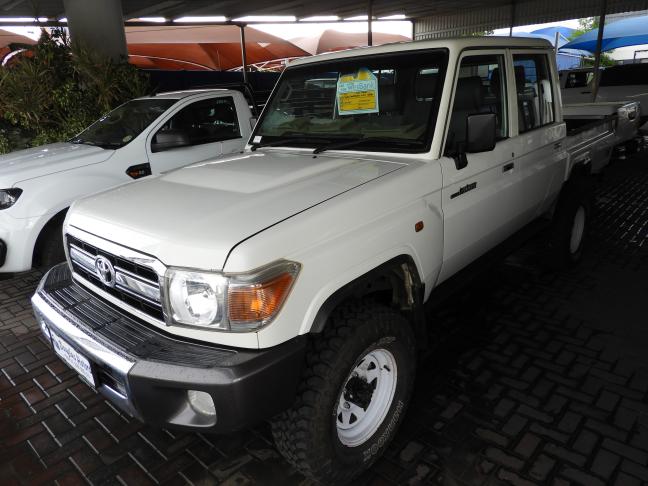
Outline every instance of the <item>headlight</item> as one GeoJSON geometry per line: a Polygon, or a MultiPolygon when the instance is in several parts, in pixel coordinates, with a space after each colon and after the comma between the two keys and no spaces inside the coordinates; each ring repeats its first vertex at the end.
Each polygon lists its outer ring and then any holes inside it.
{"type": "Polygon", "coordinates": [[[286,299],[300,270],[298,262],[280,261],[252,273],[242,274],[226,274],[169,268],[166,274],[166,300],[167,312],[172,324],[181,324],[234,332],[255,330],[271,322],[278,313],[286,299]]]}
{"type": "Polygon", "coordinates": [[[15,203],[23,191],[17,188],[6,189],[0,190],[0,210],[9,208],[15,203]]]}

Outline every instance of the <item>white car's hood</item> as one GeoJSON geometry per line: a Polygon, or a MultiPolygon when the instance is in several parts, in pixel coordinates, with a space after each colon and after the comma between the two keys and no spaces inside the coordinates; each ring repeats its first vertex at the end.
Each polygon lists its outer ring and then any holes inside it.
{"type": "Polygon", "coordinates": [[[238,243],[275,224],[349,190],[403,167],[403,163],[332,156],[258,151],[191,165],[158,177],[151,177],[107,191],[77,202],[69,214],[68,224],[115,242],[154,256],[168,265],[218,270],[222,268],[231,249],[238,243]]]}
{"type": "Polygon", "coordinates": [[[21,181],[76,168],[105,161],[114,154],[114,150],[107,150],[94,146],[62,142],[14,152],[0,156],[0,188],[10,187],[21,181]]]}

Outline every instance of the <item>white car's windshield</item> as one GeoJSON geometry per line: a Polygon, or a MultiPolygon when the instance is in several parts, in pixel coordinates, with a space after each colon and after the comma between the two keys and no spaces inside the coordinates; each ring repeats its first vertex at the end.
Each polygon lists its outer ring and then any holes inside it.
{"type": "Polygon", "coordinates": [[[447,62],[447,52],[437,50],[355,57],[322,62],[289,68],[285,71],[252,137],[252,149],[272,145],[312,147],[319,151],[330,149],[357,149],[396,152],[423,152],[429,149],[447,62]]]}
{"type": "Polygon", "coordinates": [[[95,122],[69,142],[73,143],[94,145],[106,148],[115,149],[125,146],[177,101],[173,99],[137,99],[128,102],[118,107],[95,122]]]}

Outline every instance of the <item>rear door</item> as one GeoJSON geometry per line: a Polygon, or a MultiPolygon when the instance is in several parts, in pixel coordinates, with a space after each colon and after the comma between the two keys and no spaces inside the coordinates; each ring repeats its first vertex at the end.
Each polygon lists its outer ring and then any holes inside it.
{"type": "Polygon", "coordinates": [[[230,153],[241,149],[243,145],[238,117],[234,100],[231,96],[221,96],[192,101],[163,122],[159,127],[152,131],[147,140],[147,152],[153,173],[158,173],[197,162],[217,157],[225,153],[230,153]],[[175,140],[178,145],[174,146],[169,140],[175,140]]]}
{"type": "Polygon", "coordinates": [[[511,220],[515,212],[514,205],[518,197],[515,175],[511,165],[514,155],[515,141],[510,138],[512,108],[508,103],[511,80],[511,75],[508,68],[509,59],[505,50],[490,50],[477,53],[464,52],[460,60],[460,65],[455,81],[453,102],[446,132],[444,155],[440,160],[443,173],[442,201],[444,216],[444,260],[439,282],[452,275],[504,239],[511,233],[511,220]],[[497,114],[498,141],[493,151],[466,154],[467,166],[460,168],[457,162],[457,156],[466,142],[466,120],[469,115],[489,112],[497,114]]]}
{"type": "Polygon", "coordinates": [[[515,130],[518,134],[513,139],[517,142],[512,150],[515,154],[513,162],[519,179],[523,197],[517,200],[514,213],[515,226],[519,228],[547,210],[554,197],[560,189],[568,156],[564,142],[566,128],[562,120],[558,120],[559,88],[555,85],[554,66],[548,55],[555,55],[553,51],[523,50],[512,50],[511,55],[515,78],[515,130]]]}

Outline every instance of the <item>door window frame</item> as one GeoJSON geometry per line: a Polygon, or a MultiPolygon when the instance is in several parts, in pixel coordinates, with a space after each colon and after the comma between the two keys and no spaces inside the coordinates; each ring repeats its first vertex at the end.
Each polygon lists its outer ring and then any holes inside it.
{"type": "MultiPolygon", "coordinates": [[[[530,134],[542,129],[547,129],[563,122],[558,119],[560,111],[557,106],[562,103],[560,91],[560,82],[556,82],[558,78],[558,74],[555,63],[551,61],[551,55],[555,55],[555,51],[544,49],[509,49],[510,63],[510,69],[513,83],[515,83],[514,62],[514,56],[519,55],[540,55],[544,57],[548,67],[550,81],[552,89],[552,97],[553,121],[549,123],[539,126],[523,132],[519,132],[519,116],[518,112],[519,108],[518,103],[513,103],[514,118],[515,126],[515,136],[530,134]]],[[[517,100],[517,91],[514,84],[510,86],[514,91],[509,95],[517,100]]]]}
{"type": "Polygon", "coordinates": [[[221,143],[242,138],[244,138],[244,132],[239,115],[239,111],[236,98],[230,94],[216,96],[210,95],[204,96],[197,98],[192,98],[189,100],[179,99],[175,106],[167,113],[165,117],[161,118],[155,126],[150,131],[147,136],[146,143],[146,151],[149,157],[154,154],[161,154],[166,152],[152,152],[152,141],[155,136],[167,122],[177,115],[183,110],[195,103],[204,101],[230,97],[232,101],[238,126],[239,132],[239,136],[224,139],[216,141],[190,145],[185,148],[203,146],[208,144],[221,143]]]}
{"type": "Polygon", "coordinates": [[[508,118],[506,127],[508,132],[505,137],[497,140],[497,144],[507,140],[517,134],[517,107],[514,112],[510,102],[511,96],[511,75],[512,67],[509,49],[505,48],[494,48],[492,49],[464,49],[460,54],[455,65],[452,81],[452,87],[443,134],[443,142],[441,146],[440,157],[447,157],[446,150],[450,129],[450,124],[455,103],[455,99],[461,66],[464,59],[468,57],[493,56],[501,56],[504,62],[504,79],[506,86],[505,92],[506,96],[505,104],[506,106],[505,110],[508,118]]]}

